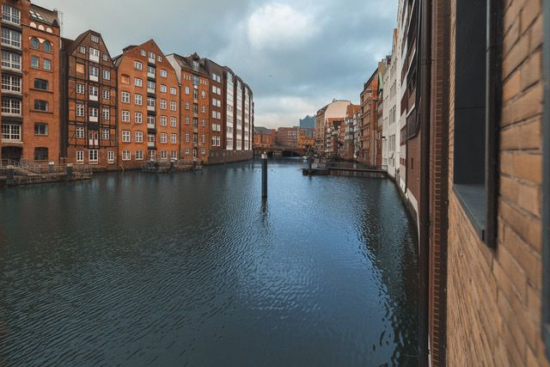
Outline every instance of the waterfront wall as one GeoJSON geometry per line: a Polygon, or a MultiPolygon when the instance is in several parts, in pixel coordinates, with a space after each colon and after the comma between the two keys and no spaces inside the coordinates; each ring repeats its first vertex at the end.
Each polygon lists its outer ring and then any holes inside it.
{"type": "Polygon", "coordinates": [[[211,151],[208,160],[207,165],[215,165],[222,164],[231,163],[249,160],[253,159],[253,151],[211,151]]]}
{"type": "MultiPolygon", "coordinates": [[[[505,2],[503,20],[502,103],[498,155],[500,163],[496,196],[498,200],[496,242],[493,249],[482,241],[454,190],[452,166],[455,148],[451,137],[449,180],[448,296],[447,354],[449,366],[549,366],[542,337],[542,252],[542,130],[543,97],[542,52],[543,30],[542,1],[538,0],[511,0],[505,2]]],[[[455,133],[454,106],[455,73],[459,65],[454,64],[455,38],[451,38],[450,137],[455,133]]],[[[453,0],[451,35],[456,33],[457,0],[453,0]]]]}

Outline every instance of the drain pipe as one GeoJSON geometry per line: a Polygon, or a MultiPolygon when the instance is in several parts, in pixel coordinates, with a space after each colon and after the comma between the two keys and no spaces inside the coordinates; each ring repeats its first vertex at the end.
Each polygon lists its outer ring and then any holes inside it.
{"type": "Polygon", "coordinates": [[[420,191],[419,221],[419,274],[420,296],[418,304],[419,340],[419,366],[428,366],[430,361],[429,354],[429,276],[430,272],[429,267],[429,232],[430,228],[429,207],[430,201],[429,197],[430,189],[429,171],[430,153],[430,129],[431,65],[431,1],[422,0],[420,12],[420,48],[421,76],[420,119],[421,128],[420,191]]]}

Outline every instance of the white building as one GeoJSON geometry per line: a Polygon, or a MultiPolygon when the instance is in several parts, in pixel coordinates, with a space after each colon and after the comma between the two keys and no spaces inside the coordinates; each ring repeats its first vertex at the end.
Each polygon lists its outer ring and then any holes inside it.
{"type": "Polygon", "coordinates": [[[396,29],[394,33],[391,57],[383,75],[384,86],[383,121],[383,160],[382,164],[386,166],[390,176],[395,178],[400,164],[400,130],[398,122],[398,114],[399,104],[398,96],[401,95],[400,81],[398,69],[399,63],[398,52],[398,30],[396,29]]]}

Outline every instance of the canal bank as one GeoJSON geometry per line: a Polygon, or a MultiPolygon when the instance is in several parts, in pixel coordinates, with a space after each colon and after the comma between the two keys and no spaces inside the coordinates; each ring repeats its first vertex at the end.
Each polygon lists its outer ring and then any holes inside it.
{"type": "Polygon", "coordinates": [[[303,177],[296,161],[269,162],[269,199],[262,203],[260,192],[261,170],[258,161],[212,167],[179,175],[144,175],[136,172],[98,175],[92,181],[70,185],[43,185],[0,192],[1,235],[0,260],[2,293],[0,311],[5,338],[0,339],[0,356],[9,366],[58,365],[96,365],[101,363],[174,365],[307,366],[346,366],[415,365],[417,339],[417,283],[416,240],[394,185],[387,180],[355,179],[336,177],[303,177]]]}

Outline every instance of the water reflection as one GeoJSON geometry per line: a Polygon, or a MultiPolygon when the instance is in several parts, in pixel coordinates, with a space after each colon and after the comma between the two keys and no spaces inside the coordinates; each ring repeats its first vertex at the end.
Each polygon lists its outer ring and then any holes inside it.
{"type": "Polygon", "coordinates": [[[0,332],[0,365],[14,366],[69,365],[136,365],[349,366],[414,365],[416,334],[416,264],[410,227],[394,187],[388,181],[332,177],[304,178],[295,162],[270,163],[268,200],[260,200],[261,169],[257,162],[208,168],[201,172],[156,176],[133,173],[96,176],[90,183],[38,186],[0,192],[0,332]]]}

